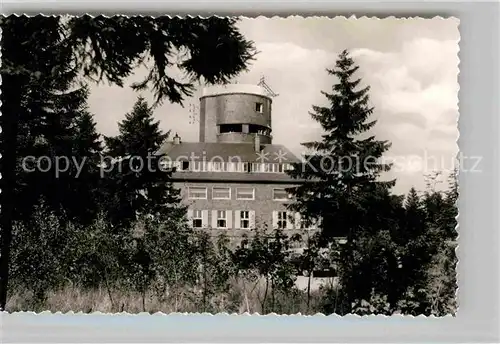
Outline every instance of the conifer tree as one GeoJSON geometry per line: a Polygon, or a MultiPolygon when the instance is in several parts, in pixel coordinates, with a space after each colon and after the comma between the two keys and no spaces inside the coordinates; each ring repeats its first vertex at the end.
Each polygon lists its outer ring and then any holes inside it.
{"type": "Polygon", "coordinates": [[[445,210],[443,213],[443,223],[444,231],[443,236],[450,241],[455,241],[458,235],[456,226],[457,226],[458,207],[457,203],[459,195],[458,186],[458,168],[455,168],[452,173],[448,176],[448,189],[445,195],[445,201],[446,205],[445,210]]]}
{"type": "Polygon", "coordinates": [[[427,285],[427,294],[430,309],[428,313],[435,315],[440,316],[456,312],[456,294],[457,286],[456,265],[458,261],[456,253],[457,227],[457,221],[458,209],[457,205],[458,195],[458,171],[454,170],[450,175],[448,179],[449,183],[449,189],[445,192],[440,192],[433,189],[428,190],[424,196],[425,214],[426,212],[425,222],[430,231],[434,234],[433,241],[434,249],[436,253],[432,257],[428,268],[427,285]]]}
{"type": "Polygon", "coordinates": [[[386,219],[392,217],[394,202],[389,192],[395,181],[382,182],[378,180],[379,174],[390,169],[390,165],[381,163],[379,159],[391,147],[387,141],[380,141],[368,133],[377,122],[369,119],[374,110],[369,103],[369,86],[361,88],[361,79],[354,77],[359,68],[346,50],[339,55],[334,68],[326,71],[336,80],[330,92],[322,92],[329,104],[328,106],[313,106],[312,118],[321,124],[324,133],[321,141],[310,142],[303,144],[311,153],[289,173],[295,178],[306,180],[301,185],[290,190],[297,200],[291,205],[291,209],[300,212],[307,223],[318,220],[323,246],[333,242],[335,237],[347,237],[347,242],[341,249],[339,267],[341,283],[349,304],[361,295],[369,294],[373,284],[365,279],[380,273],[373,264],[390,259],[390,254],[372,258],[359,243],[363,242],[375,247],[392,247],[387,235],[379,233],[386,228],[386,219]],[[359,284],[358,277],[364,270],[365,283],[359,284]]]}
{"type": "MultiPolygon", "coordinates": [[[[54,18],[43,20],[28,20],[21,18],[17,21],[10,21],[4,28],[3,62],[2,77],[12,86],[2,89],[2,120],[7,130],[1,139],[12,142],[17,165],[8,168],[5,164],[5,172],[11,168],[19,177],[14,185],[15,189],[9,200],[16,211],[14,215],[14,219],[26,219],[41,196],[45,197],[47,205],[59,212],[64,185],[67,181],[63,176],[55,177],[55,156],[72,157],[70,143],[74,128],[74,119],[86,106],[87,90],[73,83],[77,72],[71,64],[71,51],[64,48],[58,27],[58,20],[54,18]],[[45,172],[36,169],[32,172],[27,172],[21,165],[22,159],[28,156],[49,158],[52,168],[45,172]],[[15,135],[11,135],[9,122],[15,129],[15,135]],[[15,114],[15,123],[11,123],[11,114],[15,114]],[[43,46],[38,55],[32,52],[43,46]]],[[[10,149],[3,163],[9,164],[10,149]]],[[[45,159],[45,167],[49,167],[49,162],[45,159]]],[[[28,160],[27,167],[32,168],[32,164],[28,160]]]]}
{"type": "Polygon", "coordinates": [[[73,159],[71,166],[75,169],[73,178],[74,192],[77,199],[75,206],[75,215],[79,222],[87,224],[96,219],[99,212],[101,210],[100,205],[103,199],[103,194],[101,190],[102,182],[100,176],[100,168],[102,149],[101,137],[96,128],[96,124],[91,113],[84,111],[75,119],[75,130],[74,135],[71,140],[73,159]]]}
{"type": "Polygon", "coordinates": [[[321,124],[324,133],[321,141],[310,142],[302,144],[312,152],[306,157],[305,162],[297,164],[293,170],[289,172],[293,177],[307,180],[299,187],[291,189],[298,201],[292,205],[293,209],[302,213],[306,221],[320,218],[320,226],[324,239],[329,240],[336,236],[348,236],[352,239],[362,225],[362,204],[366,196],[379,190],[383,193],[394,185],[394,181],[386,182],[376,181],[381,171],[388,171],[391,166],[378,162],[383,153],[389,149],[390,145],[387,141],[377,141],[374,136],[363,137],[377,122],[368,120],[374,109],[369,106],[369,87],[359,88],[362,79],[354,79],[354,75],[358,68],[346,50],[339,55],[334,69],[327,69],[328,74],[336,78],[330,93],[321,91],[329,102],[329,106],[313,106],[312,118],[321,124]]]}
{"type": "Polygon", "coordinates": [[[44,107],[39,105],[44,98],[35,95],[46,88],[47,82],[53,85],[65,85],[59,76],[65,74],[60,69],[70,67],[74,78],[67,78],[65,83],[75,81],[76,77],[82,75],[94,81],[106,80],[120,87],[137,67],[145,62],[146,57],[151,56],[150,72],[144,81],[135,85],[135,89],[151,88],[155,93],[157,103],[166,100],[182,104],[184,97],[190,95],[195,81],[203,79],[209,83],[224,83],[245,69],[255,54],[253,42],[246,40],[235,28],[233,19],[212,17],[204,19],[200,18],[138,17],[115,16],[111,18],[83,16],[64,21],[60,16],[12,16],[0,18],[2,33],[2,63],[0,70],[4,87],[1,94],[2,108],[1,119],[3,156],[1,160],[2,178],[2,223],[0,273],[0,309],[4,309],[6,301],[13,219],[18,215],[18,204],[14,200],[22,182],[17,178],[20,168],[18,143],[23,140],[17,136],[24,131],[34,139],[29,130],[41,119],[40,113],[44,107]],[[168,74],[168,68],[178,66],[192,78],[187,83],[177,80],[168,74]],[[22,122],[29,118],[29,124],[23,127],[22,122]],[[171,57],[177,54],[178,60],[171,57]]]}
{"type": "Polygon", "coordinates": [[[430,262],[433,256],[436,252],[436,247],[437,239],[433,230],[426,225],[425,218],[425,209],[422,201],[415,188],[412,187],[407,195],[404,207],[404,214],[402,223],[398,231],[393,231],[393,238],[399,247],[397,256],[398,262],[398,269],[395,281],[397,282],[393,291],[395,302],[399,299],[407,305],[413,302],[413,307],[404,306],[402,311],[416,315],[424,313],[427,306],[426,296],[424,292],[430,262]]]}
{"type": "Polygon", "coordinates": [[[426,228],[425,223],[425,211],[422,200],[413,186],[409,191],[405,201],[404,208],[405,210],[404,223],[399,233],[400,237],[399,239],[401,243],[404,243],[414,239],[423,234],[424,234],[426,228]]]}
{"type": "Polygon", "coordinates": [[[185,214],[185,208],[180,205],[180,190],[176,189],[170,179],[171,171],[167,171],[159,166],[157,158],[154,154],[170,133],[163,133],[159,128],[159,122],[155,122],[152,109],[143,97],[139,97],[132,110],[119,125],[119,135],[115,137],[106,137],[105,139],[109,155],[118,159],[107,178],[109,195],[116,203],[111,206],[111,213],[112,221],[125,222],[136,218],[138,214],[159,216],[166,219],[177,220],[185,214]]]}

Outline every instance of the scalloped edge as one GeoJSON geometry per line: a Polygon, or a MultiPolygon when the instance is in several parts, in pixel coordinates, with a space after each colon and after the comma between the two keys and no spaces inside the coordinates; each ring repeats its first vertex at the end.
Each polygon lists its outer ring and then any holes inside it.
{"type": "MultiPolygon", "coordinates": [[[[303,315],[299,312],[294,314],[281,314],[271,313],[262,315],[257,312],[252,313],[246,312],[240,314],[236,313],[219,312],[214,314],[205,312],[177,312],[167,313],[159,312],[151,313],[147,312],[133,313],[124,312],[106,313],[98,311],[89,313],[70,311],[66,312],[45,310],[40,312],[28,311],[18,311],[14,312],[0,311],[1,315],[17,316],[30,315],[45,315],[57,316],[61,315],[86,316],[162,316],[166,317],[185,316],[217,316],[221,317],[234,316],[267,317],[299,317],[304,318],[319,317],[352,318],[360,319],[367,318],[390,318],[394,317],[411,319],[416,318],[428,318],[432,319],[455,318],[460,310],[459,296],[460,292],[459,255],[460,239],[459,228],[460,208],[458,207],[460,198],[460,168],[457,172],[458,186],[458,198],[457,203],[458,213],[455,218],[457,222],[455,229],[457,233],[457,245],[454,250],[457,260],[455,265],[456,283],[455,299],[457,303],[455,312],[441,316],[412,315],[396,314],[388,315],[378,314],[360,315],[351,313],[343,315],[317,313],[313,315],[303,315]]],[[[459,161],[460,154],[460,133],[459,129],[460,111],[460,44],[461,40],[460,29],[460,18],[451,15],[447,17],[436,15],[432,17],[412,16],[398,16],[392,15],[380,16],[374,15],[370,16],[364,15],[359,17],[354,14],[350,16],[341,15],[331,16],[321,15],[311,16],[293,15],[283,16],[275,15],[271,16],[259,15],[254,17],[242,15],[228,16],[222,16],[214,14],[209,16],[193,15],[161,15],[157,16],[147,15],[131,15],[117,14],[110,16],[102,14],[98,15],[93,15],[86,13],[78,15],[70,14],[47,14],[41,13],[34,15],[12,13],[7,15],[1,13],[0,17],[34,17],[38,16],[47,17],[75,17],[88,16],[92,18],[99,17],[109,18],[120,17],[143,17],[158,18],[162,17],[175,18],[199,18],[204,19],[213,17],[222,18],[265,20],[280,20],[301,19],[305,20],[324,19],[365,20],[420,20],[424,21],[437,20],[458,20],[457,28],[459,35],[457,43],[458,49],[457,82],[458,86],[457,97],[458,112],[457,125],[458,136],[456,142],[459,150],[455,158],[459,161]]],[[[0,74],[0,95],[2,90],[2,78],[0,74]]],[[[0,67],[2,63],[2,52],[0,48],[0,67]]],[[[0,27],[0,45],[2,40],[2,31],[0,27]]],[[[2,104],[0,99],[0,116],[2,116],[1,108],[2,104]]],[[[0,136],[3,130],[0,125],[0,136]]],[[[0,159],[3,157],[0,151],[0,159]]],[[[0,179],[3,177],[0,171],[0,179]]]]}

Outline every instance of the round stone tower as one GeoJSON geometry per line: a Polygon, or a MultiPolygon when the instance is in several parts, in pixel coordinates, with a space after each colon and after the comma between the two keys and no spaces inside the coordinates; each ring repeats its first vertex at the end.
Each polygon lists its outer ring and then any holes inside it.
{"type": "Polygon", "coordinates": [[[251,143],[257,141],[261,144],[268,144],[272,143],[271,109],[272,99],[261,86],[255,85],[232,84],[224,86],[216,86],[203,89],[202,95],[200,98],[200,142],[251,143]]]}

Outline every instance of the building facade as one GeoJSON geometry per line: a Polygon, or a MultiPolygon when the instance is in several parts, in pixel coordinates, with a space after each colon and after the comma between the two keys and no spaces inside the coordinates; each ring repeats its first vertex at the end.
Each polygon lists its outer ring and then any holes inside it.
{"type": "Polygon", "coordinates": [[[178,135],[163,145],[158,153],[164,157],[163,162],[177,168],[172,177],[175,186],[180,188],[183,201],[188,207],[188,218],[194,228],[205,229],[218,232],[225,232],[228,236],[239,237],[257,227],[263,229],[281,228],[292,233],[304,230],[300,215],[287,210],[287,204],[293,200],[286,190],[300,182],[287,175],[286,171],[300,160],[283,145],[273,143],[272,132],[272,99],[261,86],[253,85],[241,85],[237,84],[204,89],[200,101],[199,132],[199,142],[183,142],[178,135]]]}

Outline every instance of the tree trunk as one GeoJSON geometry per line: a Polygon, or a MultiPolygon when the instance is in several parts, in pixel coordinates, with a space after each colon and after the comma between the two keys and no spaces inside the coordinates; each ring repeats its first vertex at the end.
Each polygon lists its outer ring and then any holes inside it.
{"type": "Polygon", "coordinates": [[[261,307],[262,309],[262,314],[266,314],[265,309],[265,307],[267,296],[269,284],[269,279],[267,275],[266,278],[266,284],[265,291],[261,307]]]}
{"type": "Polygon", "coordinates": [[[143,312],[146,312],[145,302],[146,296],[146,287],[144,287],[142,291],[142,304],[143,312]]]}
{"type": "Polygon", "coordinates": [[[114,306],[114,302],[112,296],[112,294],[108,281],[106,269],[104,271],[104,279],[106,287],[111,304],[111,311],[113,310],[114,306]]]}
{"type": "Polygon", "coordinates": [[[271,311],[274,312],[275,310],[275,287],[274,280],[271,280],[271,311]]]}
{"type": "Polygon", "coordinates": [[[15,184],[17,140],[18,126],[16,111],[20,103],[19,96],[16,92],[17,91],[14,78],[4,75],[3,78],[3,85],[10,85],[7,87],[13,89],[13,92],[9,92],[7,101],[6,90],[2,89],[2,114],[1,119],[2,135],[1,133],[3,143],[1,149],[3,157],[0,159],[2,179],[1,180],[1,225],[2,230],[1,235],[0,270],[0,310],[4,312],[6,304],[9,278],[11,244],[12,238],[14,207],[15,202],[14,191],[15,184]]]}
{"type": "Polygon", "coordinates": [[[311,285],[312,271],[309,271],[308,281],[307,290],[307,313],[309,312],[310,308],[310,295],[311,285]]]}

